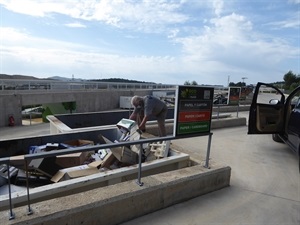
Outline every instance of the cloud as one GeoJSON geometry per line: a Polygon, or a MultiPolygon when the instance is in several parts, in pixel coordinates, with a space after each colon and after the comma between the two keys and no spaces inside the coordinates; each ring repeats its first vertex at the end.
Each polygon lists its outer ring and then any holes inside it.
{"type": "Polygon", "coordinates": [[[175,80],[169,79],[163,80],[161,74],[165,74],[175,73],[178,68],[175,58],[168,56],[147,56],[143,55],[131,56],[120,55],[118,54],[100,53],[104,50],[90,46],[74,44],[68,42],[51,40],[43,38],[37,38],[22,30],[18,30],[10,28],[0,27],[0,33],[5,35],[0,35],[1,51],[1,69],[0,73],[17,74],[28,74],[41,77],[42,76],[47,77],[55,75],[64,76],[68,77],[72,74],[86,78],[101,79],[99,78],[123,77],[129,79],[136,79],[148,81],[159,80],[166,83],[175,82],[175,80]]]}
{"type": "Polygon", "coordinates": [[[267,36],[262,36],[254,31],[252,23],[243,16],[234,13],[230,15],[218,18],[211,19],[210,23],[205,29],[201,35],[191,36],[177,39],[177,42],[182,44],[183,48],[183,57],[182,61],[187,65],[186,68],[191,68],[199,73],[207,71],[213,70],[215,74],[220,73],[220,76],[226,74],[235,74],[237,75],[242,73],[246,74],[250,73],[257,76],[264,71],[276,70],[280,64],[287,59],[295,59],[299,57],[299,49],[293,47],[281,39],[272,37],[272,40],[267,36]]]}
{"type": "Polygon", "coordinates": [[[0,27],[0,34],[1,32],[0,39],[1,47],[6,48],[15,47],[13,48],[18,48],[18,47],[22,48],[25,46],[29,48],[34,48],[43,50],[44,49],[52,49],[50,48],[57,49],[66,49],[64,48],[71,49],[84,49],[86,46],[81,45],[68,42],[60,41],[53,39],[40,38],[32,35],[31,33],[24,29],[21,29],[21,30],[8,27],[0,27]]]}
{"type": "Polygon", "coordinates": [[[65,26],[75,28],[86,28],[86,25],[76,22],[72,23],[65,24],[65,26]]]}
{"type": "Polygon", "coordinates": [[[76,19],[80,19],[88,21],[99,21],[120,28],[133,29],[149,33],[157,33],[164,30],[168,25],[182,23],[186,22],[189,18],[188,16],[179,12],[182,3],[177,1],[164,1],[164,0],[148,1],[100,0],[102,1],[92,0],[87,1],[83,0],[47,1],[39,0],[24,0],[20,1],[16,0],[0,0],[0,3],[6,8],[14,12],[39,17],[51,17],[52,14],[56,13],[69,16],[76,19]]]}
{"type": "Polygon", "coordinates": [[[47,14],[56,12],[57,13],[61,13],[68,9],[68,4],[60,4],[54,1],[50,2],[51,1],[35,0],[37,1],[29,0],[24,0],[20,1],[16,0],[0,0],[0,5],[1,3],[4,7],[13,12],[18,13],[24,14],[37,17],[45,17],[47,14]]]}
{"type": "MultiPolygon", "coordinates": [[[[10,73],[9,66],[15,71],[35,75],[43,73],[47,76],[57,75],[62,76],[69,76],[73,74],[86,78],[122,77],[126,78],[165,83],[183,83],[187,80],[195,80],[199,83],[211,83],[215,84],[226,83],[228,74],[232,77],[252,77],[248,82],[254,82],[258,80],[265,74],[273,74],[267,78],[274,82],[274,74],[279,75],[286,68],[281,66],[285,62],[299,59],[299,46],[293,47],[281,38],[263,33],[258,33],[257,27],[249,18],[256,22],[257,16],[246,17],[228,8],[228,4],[233,4],[232,1],[214,0],[201,1],[173,0],[168,1],[164,0],[104,0],[100,1],[92,0],[67,0],[63,1],[23,0],[0,0],[0,4],[12,11],[38,17],[46,17],[55,18],[59,13],[59,19],[66,20],[60,23],[68,27],[79,28],[86,28],[85,32],[94,32],[96,26],[105,24],[110,26],[109,30],[98,36],[94,35],[87,44],[81,44],[71,43],[71,38],[66,41],[60,41],[37,37],[40,33],[23,29],[19,30],[0,26],[1,60],[1,70],[10,73]],[[137,41],[140,45],[158,42],[157,35],[166,39],[158,39],[164,43],[171,42],[172,48],[164,50],[161,54],[152,50],[148,52],[139,49],[135,54],[137,41]],[[104,38],[112,29],[110,27],[124,29],[135,32],[118,32],[123,34],[125,38],[124,43],[135,46],[126,48],[120,42],[116,43],[104,38]],[[131,52],[126,54],[118,51],[115,45],[124,49],[131,52]],[[91,46],[93,41],[97,42],[96,47],[91,46]],[[157,39],[153,42],[147,40],[157,39]],[[145,44],[143,38],[147,39],[145,44]]],[[[280,28],[294,28],[299,29],[299,20],[296,15],[287,19],[268,23],[269,26],[280,28]]],[[[69,33],[79,29],[68,29],[69,33]]],[[[296,4],[299,0],[289,1],[296,4]]],[[[83,39],[79,40],[84,43],[83,39]]]]}
{"type": "Polygon", "coordinates": [[[9,27],[1,27],[0,25],[0,34],[1,32],[0,38],[1,44],[5,45],[6,44],[10,43],[12,44],[21,42],[29,38],[29,34],[24,31],[17,31],[16,29],[9,27]]]}
{"type": "Polygon", "coordinates": [[[276,21],[269,23],[265,24],[271,26],[273,30],[283,29],[284,27],[284,29],[288,28],[299,29],[300,25],[300,22],[299,15],[295,15],[291,16],[285,20],[280,21],[276,21]]]}
{"type": "Polygon", "coordinates": [[[224,4],[223,0],[214,0],[213,3],[214,13],[215,11],[216,16],[220,17],[219,16],[221,15],[223,8],[224,4]]]}

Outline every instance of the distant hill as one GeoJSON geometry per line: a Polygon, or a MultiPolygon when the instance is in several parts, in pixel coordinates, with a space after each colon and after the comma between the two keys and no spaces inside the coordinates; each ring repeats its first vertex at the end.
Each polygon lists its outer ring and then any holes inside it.
{"type": "Polygon", "coordinates": [[[34,76],[18,75],[14,75],[0,74],[0,79],[40,79],[35,77],[34,76]]]}
{"type": "Polygon", "coordinates": [[[109,78],[105,79],[96,79],[90,80],[88,81],[103,82],[111,82],[126,83],[145,83],[154,84],[154,82],[147,82],[143,81],[131,80],[120,78],[109,78]]]}
{"type": "Polygon", "coordinates": [[[53,77],[46,78],[49,80],[54,80],[67,81],[65,82],[70,81],[82,81],[85,79],[77,78],[70,78],[57,76],[53,76],[53,77]]]}
{"type": "Polygon", "coordinates": [[[120,78],[116,78],[98,79],[92,79],[90,80],[78,78],[69,78],[57,76],[50,77],[43,79],[32,76],[22,75],[14,75],[0,74],[0,79],[22,79],[33,80],[31,79],[43,80],[47,79],[48,80],[57,80],[66,82],[70,81],[74,81],[78,82],[82,81],[101,82],[109,82],[128,83],[143,83],[156,84],[153,82],[147,82],[143,81],[131,80],[120,78]]]}

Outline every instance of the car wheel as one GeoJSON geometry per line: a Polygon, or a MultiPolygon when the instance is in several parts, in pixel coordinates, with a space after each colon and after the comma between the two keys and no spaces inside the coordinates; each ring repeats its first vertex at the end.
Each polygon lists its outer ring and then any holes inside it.
{"type": "Polygon", "coordinates": [[[278,134],[272,134],[272,137],[273,141],[283,143],[282,139],[280,138],[278,134]]]}

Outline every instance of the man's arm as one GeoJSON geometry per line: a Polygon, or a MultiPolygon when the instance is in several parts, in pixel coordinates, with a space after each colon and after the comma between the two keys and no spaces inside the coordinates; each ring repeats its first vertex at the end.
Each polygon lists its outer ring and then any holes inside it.
{"type": "Polygon", "coordinates": [[[130,115],[129,119],[132,120],[136,121],[137,115],[138,114],[134,112],[130,115]]]}
{"type": "Polygon", "coordinates": [[[150,117],[145,115],[143,118],[143,119],[139,126],[140,129],[144,129],[147,121],[148,121],[149,118],[150,117]]]}

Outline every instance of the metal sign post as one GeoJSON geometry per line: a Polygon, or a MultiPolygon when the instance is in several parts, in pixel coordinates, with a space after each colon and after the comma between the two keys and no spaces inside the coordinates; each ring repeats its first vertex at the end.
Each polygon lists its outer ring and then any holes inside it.
{"type": "Polygon", "coordinates": [[[212,134],[210,131],[211,127],[212,111],[214,91],[214,88],[210,87],[198,86],[178,86],[176,92],[176,99],[174,121],[174,128],[173,135],[177,138],[183,138],[188,137],[209,135],[206,163],[205,165],[208,169],[208,164],[210,151],[212,134]]]}

